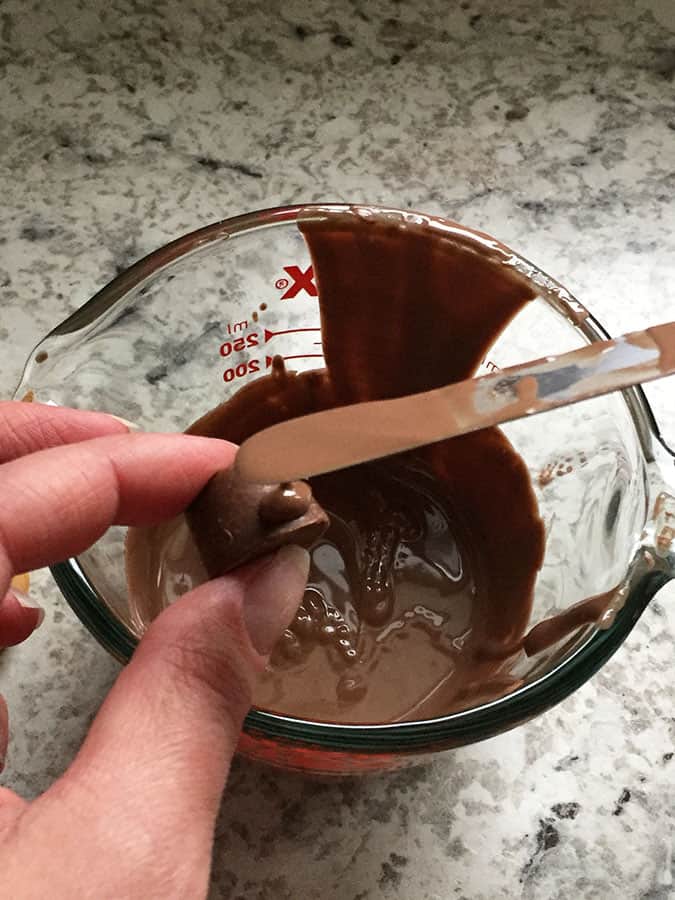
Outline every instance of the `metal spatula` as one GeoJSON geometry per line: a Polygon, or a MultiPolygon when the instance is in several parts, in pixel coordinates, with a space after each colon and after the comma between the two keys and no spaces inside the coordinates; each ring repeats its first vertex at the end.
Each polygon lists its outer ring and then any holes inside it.
{"type": "Polygon", "coordinates": [[[263,430],[244,442],[235,460],[242,476],[252,481],[273,483],[305,478],[376,459],[442,440],[571,404],[675,373],[675,326],[674,322],[627,334],[612,340],[597,342],[577,350],[511,367],[496,373],[467,380],[434,390],[391,400],[369,402],[341,407],[290,420],[263,430]]]}

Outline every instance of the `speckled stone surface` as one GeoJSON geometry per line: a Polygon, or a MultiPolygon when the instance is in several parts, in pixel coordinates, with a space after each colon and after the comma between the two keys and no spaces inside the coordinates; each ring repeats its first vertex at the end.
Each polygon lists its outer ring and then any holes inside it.
{"type": "MultiPolygon", "coordinates": [[[[381,202],[441,213],[492,232],[564,282],[613,333],[675,317],[675,6],[671,0],[513,1],[501,15],[488,0],[453,2],[231,2],[171,0],[157,3],[5,0],[0,6],[0,392],[11,395],[29,350],[44,333],[130,262],[177,234],[224,216],[274,204],[322,199],[381,202]]],[[[568,897],[661,900],[675,896],[675,589],[659,593],[622,649],[591,682],[546,715],[510,734],[455,752],[431,766],[364,781],[319,784],[238,763],[219,822],[212,892],[213,898],[337,898],[341,900],[568,897]]],[[[65,769],[118,668],[73,617],[47,574],[34,578],[33,591],[48,610],[45,624],[26,645],[0,655],[0,684],[14,717],[9,762],[0,782],[34,797],[65,769]]],[[[673,379],[648,391],[665,435],[675,442],[673,379]]]]}

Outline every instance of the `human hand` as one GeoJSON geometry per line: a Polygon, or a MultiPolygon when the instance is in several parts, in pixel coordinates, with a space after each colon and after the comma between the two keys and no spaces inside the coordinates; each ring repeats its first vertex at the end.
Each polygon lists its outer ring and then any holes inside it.
{"type": "MultiPolygon", "coordinates": [[[[306,550],[287,546],[268,558],[189,592],[155,620],[104,702],[74,762],[59,780],[31,804],[0,786],[0,866],[3,897],[22,898],[196,898],[206,895],[215,819],[244,716],[250,707],[252,688],[276,640],[292,618],[302,598],[310,562],[306,550]]],[[[110,416],[32,404],[0,403],[0,599],[0,645],[18,642],[32,632],[40,613],[18,601],[10,586],[12,575],[76,555],[97,540],[111,524],[146,525],[168,518],[185,508],[213,473],[231,463],[236,449],[225,442],[183,435],[129,434],[125,426],[110,416]]],[[[0,697],[0,762],[6,745],[7,711],[0,697]]]]}

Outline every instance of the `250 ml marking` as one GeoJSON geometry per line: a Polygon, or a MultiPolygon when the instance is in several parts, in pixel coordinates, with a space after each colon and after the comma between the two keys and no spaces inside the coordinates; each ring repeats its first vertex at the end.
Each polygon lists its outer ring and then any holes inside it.
{"type": "Polygon", "coordinates": [[[234,352],[240,352],[251,347],[255,347],[259,346],[259,334],[254,332],[243,337],[236,338],[232,341],[225,341],[220,347],[220,356],[226,358],[230,356],[234,352]]]}

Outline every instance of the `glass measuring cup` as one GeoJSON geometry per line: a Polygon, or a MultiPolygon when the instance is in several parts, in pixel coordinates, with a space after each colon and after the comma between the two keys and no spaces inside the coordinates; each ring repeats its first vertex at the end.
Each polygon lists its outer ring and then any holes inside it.
{"type": "MultiPolygon", "coordinates": [[[[649,599],[674,573],[673,535],[672,460],[660,437],[641,390],[632,390],[505,426],[504,431],[527,463],[546,527],[546,555],[537,582],[530,626],[591,595],[613,590],[617,611],[598,628],[586,627],[533,658],[520,660],[515,673],[524,685],[498,700],[434,720],[370,726],[317,723],[251,710],[240,747],[244,753],[279,765],[322,772],[347,772],[391,768],[430,753],[493,735],[533,716],[569,694],[604,663],[625,638],[649,599]]],[[[308,251],[296,223],[311,208],[304,206],[264,211],[218,223],[175,241],[131,267],[47,336],[32,353],[15,396],[33,391],[37,400],[106,410],[132,420],[148,430],[181,430],[210,408],[270,368],[273,355],[283,355],[289,367],[304,370],[322,366],[317,296],[308,251]]],[[[139,636],[127,604],[123,551],[124,529],[111,529],[94,547],[76,559],[53,568],[55,578],[74,610],[109,651],[122,660],[128,659],[139,636]]],[[[538,295],[505,330],[480,368],[486,371],[579,346],[607,336],[597,322],[559,284],[504,247],[506,261],[529,277],[538,295]]],[[[423,221],[425,217],[396,210],[377,210],[395,220],[423,221]]],[[[488,237],[450,224],[471,241],[497,243],[488,237]]],[[[343,205],[312,206],[313,213],[345,210],[343,205]]]]}

